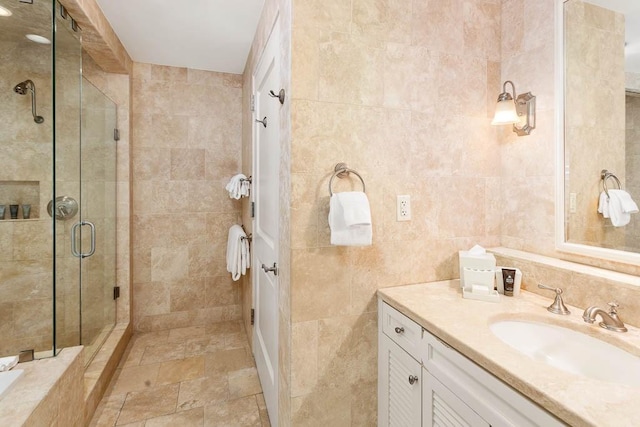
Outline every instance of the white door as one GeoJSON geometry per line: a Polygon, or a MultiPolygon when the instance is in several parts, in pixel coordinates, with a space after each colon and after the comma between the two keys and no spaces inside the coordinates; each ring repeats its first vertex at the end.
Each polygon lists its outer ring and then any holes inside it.
{"type": "Polygon", "coordinates": [[[254,129],[253,200],[255,204],[255,214],[253,228],[253,286],[255,310],[253,341],[254,356],[271,423],[274,427],[278,425],[278,278],[279,214],[280,114],[281,104],[278,98],[270,94],[278,94],[281,88],[279,58],[280,44],[277,19],[259,63],[253,75],[253,93],[255,98],[254,129]]]}

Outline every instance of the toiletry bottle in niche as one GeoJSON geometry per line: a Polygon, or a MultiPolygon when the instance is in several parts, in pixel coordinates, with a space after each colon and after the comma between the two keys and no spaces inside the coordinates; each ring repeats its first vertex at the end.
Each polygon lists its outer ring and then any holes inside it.
{"type": "Polygon", "coordinates": [[[502,268],[503,280],[504,292],[505,296],[514,296],[514,288],[516,276],[516,270],[514,269],[502,268]]]}
{"type": "Polygon", "coordinates": [[[0,220],[4,220],[5,218],[5,214],[6,206],[4,205],[0,205],[0,220]]]}
{"type": "Polygon", "coordinates": [[[18,211],[19,205],[15,204],[11,204],[10,207],[10,218],[13,219],[17,219],[18,217],[18,211]]]}

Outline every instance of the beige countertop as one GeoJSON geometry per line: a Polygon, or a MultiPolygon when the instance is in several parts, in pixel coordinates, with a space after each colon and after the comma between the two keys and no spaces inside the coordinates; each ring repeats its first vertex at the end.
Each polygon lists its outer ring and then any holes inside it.
{"type": "MultiPolygon", "coordinates": [[[[592,379],[560,370],[526,356],[504,343],[491,332],[489,324],[502,320],[530,320],[566,327],[592,336],[610,343],[640,357],[640,329],[628,325],[628,333],[618,333],[605,330],[594,324],[586,324],[582,318],[583,309],[570,306],[571,315],[563,316],[550,313],[545,309],[554,300],[524,291],[517,297],[506,297],[502,295],[499,303],[463,299],[458,280],[445,281],[380,289],[377,294],[383,300],[489,372],[532,400],[563,421],[573,426],[631,426],[640,424],[640,388],[592,379]]],[[[620,315],[624,321],[624,314],[621,310],[620,315]]]]}

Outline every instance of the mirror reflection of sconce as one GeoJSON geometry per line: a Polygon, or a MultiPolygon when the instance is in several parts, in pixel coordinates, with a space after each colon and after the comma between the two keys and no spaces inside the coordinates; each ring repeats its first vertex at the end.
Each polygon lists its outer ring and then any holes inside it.
{"type": "Polygon", "coordinates": [[[506,80],[503,85],[503,92],[499,95],[496,108],[495,115],[491,123],[493,125],[498,125],[513,124],[513,130],[519,136],[529,135],[535,127],[535,101],[536,97],[529,92],[522,94],[516,96],[515,86],[512,81],[506,80]],[[506,87],[509,83],[512,88],[512,94],[508,93],[506,87]]]}

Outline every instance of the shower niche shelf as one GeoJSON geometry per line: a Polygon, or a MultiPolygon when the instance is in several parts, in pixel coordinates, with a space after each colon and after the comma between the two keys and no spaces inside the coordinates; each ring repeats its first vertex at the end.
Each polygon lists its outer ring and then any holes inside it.
{"type": "Polygon", "coordinates": [[[0,205],[5,206],[5,211],[4,220],[15,221],[27,221],[31,219],[40,219],[40,181],[0,181],[0,205]],[[18,218],[12,220],[10,216],[10,207],[13,203],[19,205],[18,212],[18,218]],[[30,205],[30,218],[27,219],[23,218],[23,205],[30,205]]]}

